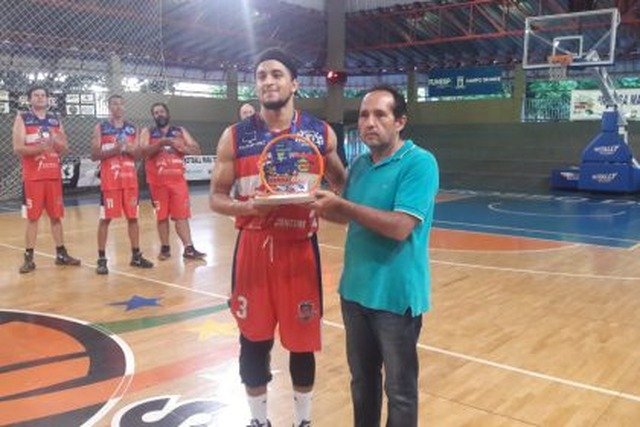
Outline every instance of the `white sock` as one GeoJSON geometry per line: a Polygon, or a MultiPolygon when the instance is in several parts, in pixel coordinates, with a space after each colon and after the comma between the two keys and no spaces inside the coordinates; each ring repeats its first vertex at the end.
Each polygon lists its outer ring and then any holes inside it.
{"type": "Polygon", "coordinates": [[[313,392],[302,393],[294,390],[294,426],[299,426],[302,421],[311,421],[312,396],[313,392]]]}
{"type": "Polygon", "coordinates": [[[256,419],[260,424],[266,425],[267,421],[267,393],[257,396],[247,396],[250,411],[252,419],[256,419]]]}

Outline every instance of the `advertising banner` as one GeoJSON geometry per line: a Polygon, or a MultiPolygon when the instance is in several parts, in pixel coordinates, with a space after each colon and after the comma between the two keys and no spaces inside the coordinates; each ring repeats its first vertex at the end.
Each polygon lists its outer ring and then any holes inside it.
{"type": "MultiPolygon", "coordinates": [[[[572,90],[571,96],[570,121],[589,120],[600,120],[605,109],[602,92],[598,90],[572,90]]],[[[620,97],[623,105],[623,111],[627,120],[640,120],[640,88],[634,89],[620,89],[616,90],[620,97]]]]}
{"type": "MultiPolygon", "coordinates": [[[[100,162],[84,158],[74,162],[65,163],[62,167],[65,187],[96,187],[100,185],[99,168],[100,162]]],[[[206,181],[210,180],[212,171],[215,161],[215,156],[211,155],[184,156],[185,170],[185,178],[189,181],[206,181]]]]}
{"type": "Polygon", "coordinates": [[[78,161],[69,160],[62,163],[61,166],[62,183],[64,188],[74,188],[77,186],[79,175],[80,162],[78,161]]]}
{"type": "Polygon", "coordinates": [[[428,98],[474,95],[483,95],[498,94],[503,92],[503,83],[502,79],[503,69],[499,67],[483,67],[479,68],[441,69],[435,69],[428,73],[428,98]]]}
{"type": "Polygon", "coordinates": [[[99,170],[100,161],[93,161],[89,159],[81,159],[79,163],[79,168],[77,182],[77,187],[95,187],[100,185],[99,170]]]}
{"type": "Polygon", "coordinates": [[[184,156],[185,170],[185,178],[189,181],[193,181],[210,180],[215,161],[215,156],[211,155],[199,155],[195,156],[184,156]]]}

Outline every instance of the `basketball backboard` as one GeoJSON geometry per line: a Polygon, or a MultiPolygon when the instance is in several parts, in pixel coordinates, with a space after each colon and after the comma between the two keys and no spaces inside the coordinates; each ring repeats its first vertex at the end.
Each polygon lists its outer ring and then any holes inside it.
{"type": "Polygon", "coordinates": [[[570,67],[610,65],[614,63],[617,27],[620,22],[620,14],[616,8],[544,16],[528,17],[525,22],[523,69],[530,69],[549,68],[553,58],[568,55],[572,57],[570,67]]]}

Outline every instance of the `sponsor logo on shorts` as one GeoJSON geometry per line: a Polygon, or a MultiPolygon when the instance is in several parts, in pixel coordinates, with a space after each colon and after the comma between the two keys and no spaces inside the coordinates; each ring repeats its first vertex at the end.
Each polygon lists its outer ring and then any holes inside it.
{"type": "Polygon", "coordinates": [[[298,304],[298,318],[302,320],[308,320],[318,315],[318,311],[315,306],[313,302],[309,301],[303,301],[298,304]]]}

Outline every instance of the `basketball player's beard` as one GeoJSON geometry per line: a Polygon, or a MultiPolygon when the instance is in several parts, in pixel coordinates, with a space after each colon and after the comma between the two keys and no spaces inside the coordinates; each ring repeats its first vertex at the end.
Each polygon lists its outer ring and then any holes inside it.
{"type": "Polygon", "coordinates": [[[289,96],[284,99],[279,100],[275,101],[266,102],[262,104],[263,107],[268,110],[279,110],[285,106],[289,101],[293,95],[294,94],[290,94],[289,96]]]}
{"type": "Polygon", "coordinates": [[[169,121],[169,117],[161,117],[154,119],[155,122],[157,127],[159,128],[163,128],[168,125],[169,121]]]}

